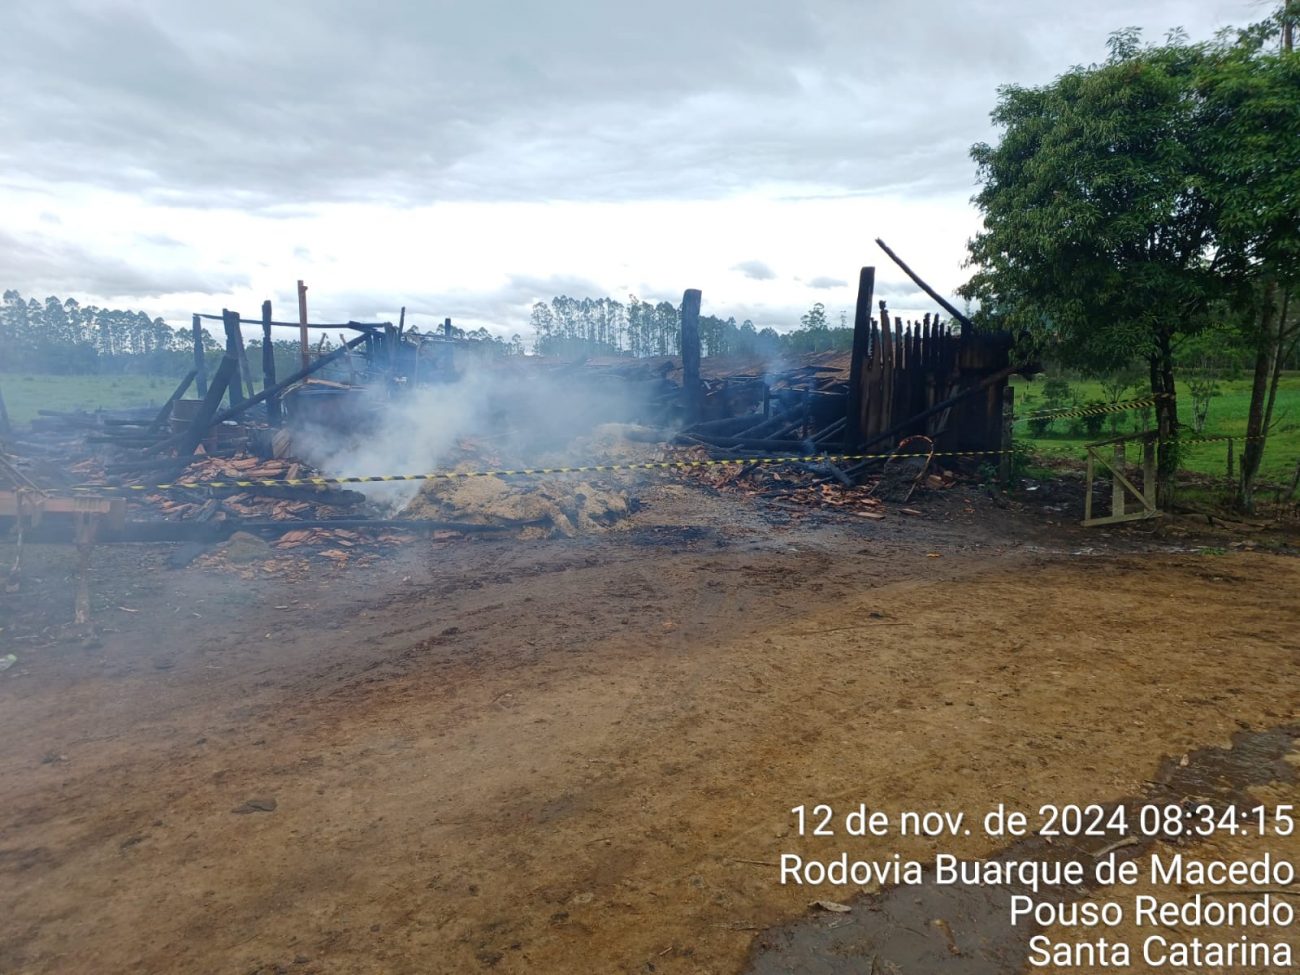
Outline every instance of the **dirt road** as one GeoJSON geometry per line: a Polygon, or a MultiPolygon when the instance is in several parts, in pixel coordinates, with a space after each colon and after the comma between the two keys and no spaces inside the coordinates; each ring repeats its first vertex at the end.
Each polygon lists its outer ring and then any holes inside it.
{"type": "MultiPolygon", "coordinates": [[[[6,636],[20,660],[0,680],[0,972],[741,972],[771,926],[804,914],[818,891],[777,884],[779,854],[802,850],[789,810],[800,803],[863,801],[885,810],[1100,801],[1136,792],[1161,758],[1295,720],[1300,699],[1300,559],[1280,554],[1198,551],[1179,541],[1084,533],[948,493],[913,519],[894,512],[883,522],[810,518],[798,523],[686,487],[662,488],[627,530],[573,540],[412,545],[367,568],[252,581],[197,566],[167,569],[165,546],[101,548],[96,557],[97,639],[81,642],[33,622],[71,608],[65,549],[32,550],[23,594],[6,596],[6,636]]],[[[934,840],[898,840],[904,856],[932,856],[934,840]]],[[[944,846],[960,856],[988,852],[974,837],[944,846]]]]}

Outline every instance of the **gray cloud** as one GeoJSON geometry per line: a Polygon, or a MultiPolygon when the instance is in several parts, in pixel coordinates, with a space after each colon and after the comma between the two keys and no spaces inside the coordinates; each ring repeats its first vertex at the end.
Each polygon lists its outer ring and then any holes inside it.
{"type": "Polygon", "coordinates": [[[738,271],[746,277],[758,281],[775,279],[776,274],[767,264],[758,260],[747,260],[734,265],[732,269],[738,271]]]}
{"type": "Polygon", "coordinates": [[[141,267],[114,255],[92,253],[77,245],[31,234],[18,238],[0,230],[0,281],[7,287],[16,287],[25,293],[53,294],[64,297],[74,294],[87,294],[102,299],[157,298],[173,294],[190,293],[224,295],[249,284],[248,276],[240,273],[206,274],[186,268],[141,267]]]}
{"type": "Polygon", "coordinates": [[[819,276],[811,279],[807,282],[808,286],[815,289],[832,289],[847,286],[848,282],[843,279],[825,276],[819,276]]]}
{"type": "MultiPolygon", "coordinates": [[[[967,147],[988,134],[987,116],[999,82],[1042,82],[1068,64],[1100,57],[1107,31],[1133,21],[1132,5],[1113,0],[1061,6],[1018,0],[997,4],[936,0],[928,4],[811,0],[803,4],[754,4],[738,0],[661,0],[653,9],[598,0],[565,0],[549,5],[503,0],[458,4],[408,0],[363,5],[334,0],[231,0],[218,4],[179,4],[156,0],[10,0],[6,10],[6,53],[0,64],[0,163],[8,173],[46,181],[77,181],[141,195],[155,202],[287,212],[322,201],[359,200],[405,204],[452,200],[700,198],[775,182],[848,193],[953,192],[972,183],[967,147]]],[[[1219,10],[1189,11],[1173,0],[1147,5],[1150,36],[1181,22],[1196,36],[1207,35],[1219,10]]]]}

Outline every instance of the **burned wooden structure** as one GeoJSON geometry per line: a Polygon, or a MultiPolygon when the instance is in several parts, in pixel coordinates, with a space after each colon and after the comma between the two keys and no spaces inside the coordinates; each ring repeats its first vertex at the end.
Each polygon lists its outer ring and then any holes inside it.
{"type": "MultiPolygon", "coordinates": [[[[979,332],[970,321],[926,285],[881,242],[881,246],[953,317],[948,320],[927,312],[920,321],[905,321],[891,314],[883,299],[874,306],[875,267],[861,268],[851,354],[847,382],[828,368],[806,367],[762,376],[763,411],[714,417],[700,407],[701,397],[688,374],[683,376],[683,414],[705,417],[684,427],[676,442],[709,447],[716,455],[761,457],[765,454],[835,454],[886,453],[906,437],[927,437],[937,451],[996,459],[1009,451],[1010,376],[1027,368],[1011,362],[1012,341],[1008,335],[979,332]]],[[[697,337],[684,325],[687,309],[698,315],[699,300],[697,291],[694,303],[683,302],[683,362],[698,361],[698,348],[687,348],[697,337]]],[[[849,484],[873,465],[873,457],[842,469],[822,463],[836,479],[849,484]]]]}
{"type": "Polygon", "coordinates": [[[868,315],[874,286],[874,268],[868,267],[861,271],[843,445],[846,453],[906,436],[925,435],[946,451],[1000,451],[1003,447],[1003,403],[1009,377],[1018,369],[1010,364],[1011,339],[1005,334],[981,334],[964,318],[956,330],[937,315],[926,314],[920,322],[905,323],[891,316],[884,300],[878,303],[878,318],[868,315]]]}

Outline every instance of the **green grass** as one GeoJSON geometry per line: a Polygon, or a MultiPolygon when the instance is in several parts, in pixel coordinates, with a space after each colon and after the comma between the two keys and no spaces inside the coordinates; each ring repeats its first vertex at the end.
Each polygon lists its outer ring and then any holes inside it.
{"type": "MultiPolygon", "coordinates": [[[[1274,410],[1274,426],[1269,436],[1260,471],[1261,480],[1288,483],[1300,456],[1300,374],[1289,373],[1282,376],[1274,410]]],[[[1250,379],[1219,380],[1221,394],[1211,401],[1206,425],[1200,436],[1240,435],[1245,432],[1250,395],[1250,379]]],[[[1081,458],[1085,455],[1083,445],[1093,440],[1114,436],[1108,417],[1101,433],[1094,437],[1071,425],[1075,420],[1057,420],[1046,436],[1032,437],[1025,421],[1016,424],[1015,435],[1028,440],[1037,452],[1081,458]]],[[[1185,446],[1180,465],[1187,470],[1222,477],[1226,474],[1227,442],[1185,446]]],[[[1017,414],[1044,408],[1041,378],[1032,383],[1015,380],[1017,414]]],[[[1179,411],[1184,437],[1195,437],[1192,426],[1192,396],[1185,382],[1177,384],[1179,411]]],[[[1094,400],[1107,400],[1098,382],[1078,381],[1069,384],[1080,407],[1094,400]]],[[[1119,433],[1137,432],[1139,411],[1119,414],[1119,433]]],[[[1141,399],[1145,394],[1125,394],[1124,400],[1141,399]]],[[[1234,443],[1236,458],[1240,457],[1242,441],[1234,443]]]]}
{"type": "Polygon", "coordinates": [[[181,377],[76,375],[69,376],[1,373],[0,387],[12,424],[24,427],[42,409],[64,411],[83,409],[161,406],[171,394],[181,377]]]}

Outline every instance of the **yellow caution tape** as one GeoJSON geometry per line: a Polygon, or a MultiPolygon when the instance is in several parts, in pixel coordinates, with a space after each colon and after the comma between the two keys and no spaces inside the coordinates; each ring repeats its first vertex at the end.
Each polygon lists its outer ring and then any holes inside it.
{"type": "Polygon", "coordinates": [[[1005,450],[960,451],[903,453],[822,454],[776,457],[758,457],[651,462],[567,467],[472,471],[450,471],[387,475],[277,479],[250,479],[223,481],[181,481],[157,484],[112,486],[96,485],[77,485],[73,490],[102,492],[109,491],[156,491],[182,489],[270,487],[326,487],[331,485],[446,480],[482,477],[509,477],[649,470],[684,469],[731,465],[735,466],[798,463],[833,463],[897,457],[954,457],[999,455],[1010,452],[1005,450]]]}
{"type": "MultiPolygon", "coordinates": [[[[101,493],[119,491],[143,492],[213,488],[223,489],[265,487],[325,487],[337,485],[466,479],[481,477],[516,477],[657,470],[689,469],[722,466],[834,463],[909,457],[955,457],[998,456],[1015,451],[1002,449],[896,453],[820,454],[768,457],[752,457],[576,466],[570,467],[434,472],[384,475],[271,479],[248,479],[213,481],[181,481],[155,484],[114,486],[87,484],[72,486],[72,491],[101,493]]],[[[1159,442],[1163,443],[1197,444],[1235,440],[1264,439],[1261,437],[1219,436],[1159,442]]]]}
{"type": "Polygon", "coordinates": [[[1049,419],[1090,416],[1129,411],[1134,409],[1149,408],[1155,405],[1157,400],[1169,394],[1160,394],[1160,396],[1112,404],[1099,404],[1094,406],[1061,410],[1048,410],[1019,414],[1014,417],[1014,422],[1036,419],[1049,419]]]}

